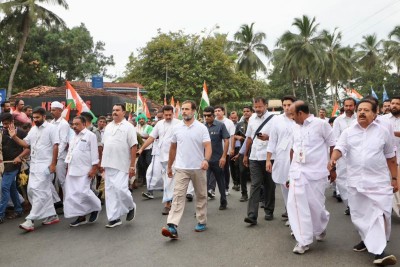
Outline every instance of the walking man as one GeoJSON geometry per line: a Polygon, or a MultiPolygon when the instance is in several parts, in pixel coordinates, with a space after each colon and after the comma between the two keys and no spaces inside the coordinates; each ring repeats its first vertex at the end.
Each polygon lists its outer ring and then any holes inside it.
{"type": "Polygon", "coordinates": [[[73,119],[73,129],[75,133],[74,137],[70,142],[68,153],[65,160],[68,165],[68,172],[65,184],[64,215],[67,218],[78,217],[74,222],[70,223],[70,227],[76,227],[87,223],[86,215],[90,214],[89,223],[95,222],[101,209],[101,203],[99,199],[90,188],[91,181],[95,176],[97,172],[99,160],[96,134],[86,129],[86,119],[82,116],[78,116],[73,119]]]}
{"type": "Polygon", "coordinates": [[[24,223],[20,224],[20,228],[28,232],[34,230],[34,220],[45,218],[42,224],[47,225],[58,223],[60,221],[56,213],[53,203],[51,187],[53,186],[51,182],[51,176],[55,173],[57,161],[59,138],[56,126],[46,121],[46,112],[44,108],[38,107],[33,110],[33,118],[35,125],[29,132],[27,136],[22,140],[17,136],[17,132],[13,123],[9,128],[9,132],[10,136],[16,143],[25,148],[30,147],[31,153],[30,172],[27,192],[29,200],[32,206],[31,210],[24,223]]]}
{"type": "Polygon", "coordinates": [[[353,250],[357,252],[367,251],[375,255],[374,264],[381,266],[392,265],[396,264],[397,260],[394,255],[386,255],[384,251],[390,236],[391,228],[391,213],[392,209],[393,193],[398,191],[397,170],[397,165],[393,145],[393,138],[387,129],[374,121],[377,115],[377,105],[369,100],[362,100],[358,103],[357,110],[357,123],[352,125],[342,133],[335,147],[328,166],[329,170],[334,173],[335,167],[338,159],[346,153],[347,167],[348,201],[351,211],[351,219],[361,238],[361,242],[354,246],[353,250]]]}
{"type": "Polygon", "coordinates": [[[125,116],[125,104],[114,104],[112,113],[113,121],[108,124],[105,130],[103,140],[104,147],[101,165],[104,169],[105,173],[105,194],[106,210],[109,223],[105,226],[109,229],[122,224],[120,217],[127,214],[126,220],[131,221],[135,218],[136,210],[136,205],[133,200],[131,193],[128,188],[129,178],[135,175],[135,167],[137,144],[137,140],[136,131],[133,125],[126,121],[125,116]]]}
{"type": "Polygon", "coordinates": [[[208,164],[212,153],[210,136],[206,126],[195,119],[196,105],[193,101],[185,101],[182,105],[182,111],[183,121],[175,126],[172,136],[168,164],[168,176],[172,178],[173,176],[172,166],[174,162],[176,171],[174,177],[175,181],[175,185],[171,209],[167,221],[167,227],[162,227],[162,235],[174,239],[178,238],[177,228],[182,217],[185,205],[185,197],[190,179],[193,183],[196,197],[196,217],[198,222],[195,228],[195,232],[201,232],[206,230],[207,216],[207,183],[206,172],[208,168],[208,164]]]}
{"type": "Polygon", "coordinates": [[[325,208],[325,190],[328,185],[328,177],[329,173],[324,167],[328,162],[328,147],[332,150],[335,143],[332,132],[332,128],[326,121],[314,117],[309,111],[309,107],[304,101],[296,101],[290,107],[289,111],[290,115],[297,124],[294,128],[293,137],[292,160],[289,172],[289,192],[287,206],[288,216],[293,233],[297,243],[292,252],[298,254],[303,254],[307,251],[315,236],[317,241],[323,241],[326,235],[326,229],[329,219],[329,213],[325,208]]]}

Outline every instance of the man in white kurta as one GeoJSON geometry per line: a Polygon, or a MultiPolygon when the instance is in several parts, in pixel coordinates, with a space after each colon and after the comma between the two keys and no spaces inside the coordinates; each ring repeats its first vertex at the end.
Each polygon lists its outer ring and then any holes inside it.
{"type": "Polygon", "coordinates": [[[91,180],[96,176],[99,160],[97,138],[95,134],[85,128],[86,119],[82,116],[79,116],[73,119],[73,129],[75,133],[74,138],[70,141],[68,153],[65,160],[68,165],[68,172],[65,183],[64,210],[64,215],[66,218],[79,217],[69,225],[72,227],[87,224],[86,215],[90,214],[89,223],[93,223],[97,220],[99,212],[101,209],[101,204],[100,200],[91,189],[91,180]]]}
{"type": "MultiPolygon", "coordinates": [[[[165,203],[164,211],[163,209],[162,214],[168,216],[171,205],[172,197],[173,197],[174,179],[168,177],[167,172],[167,167],[171,142],[172,135],[173,131],[173,127],[180,122],[180,120],[173,118],[173,107],[168,105],[162,108],[164,119],[158,121],[150,134],[149,138],[145,142],[139,150],[138,152],[140,155],[145,148],[149,145],[154,142],[153,151],[158,149],[159,153],[157,158],[153,157],[151,165],[161,163],[162,168],[161,173],[163,184],[164,191],[163,192],[163,203],[165,203]],[[158,160],[158,163],[153,161],[158,160]],[[158,142],[156,143],[156,139],[158,142]]],[[[151,176],[154,177],[159,175],[157,174],[151,176]]],[[[148,186],[149,186],[149,181],[147,182],[148,186]]]]}
{"type": "MultiPolygon", "coordinates": [[[[400,97],[394,97],[390,102],[390,111],[388,114],[381,116],[384,118],[388,120],[391,124],[393,128],[394,134],[394,141],[395,149],[397,157],[397,163],[399,166],[400,162],[400,156],[398,155],[400,147],[400,97]]],[[[400,193],[396,192],[394,195],[393,202],[393,210],[396,214],[396,215],[400,217],[400,193]]],[[[398,171],[399,173],[399,168],[398,171]]]]}
{"type": "MultiPolygon", "coordinates": [[[[347,129],[356,120],[356,116],[354,112],[356,104],[355,100],[352,98],[348,98],[343,101],[344,113],[335,119],[333,126],[333,134],[336,142],[338,141],[340,136],[346,128],[347,129]]],[[[338,161],[336,169],[337,174],[336,183],[337,189],[337,193],[345,203],[347,207],[347,182],[346,157],[344,154],[340,160],[338,161]]],[[[346,215],[350,215],[349,208],[345,212],[346,215]]]]}
{"type": "Polygon", "coordinates": [[[120,217],[127,214],[126,220],[130,221],[134,219],[136,211],[136,205],[133,200],[131,193],[128,188],[129,178],[135,175],[135,167],[137,143],[137,138],[136,131],[133,125],[124,119],[125,113],[125,106],[122,104],[116,104],[113,108],[112,117],[113,115],[113,121],[109,123],[106,127],[102,141],[104,145],[103,154],[101,164],[105,171],[106,212],[109,222],[105,227],[112,228],[122,224],[120,217]]]}
{"type": "Polygon", "coordinates": [[[375,259],[373,263],[380,265],[390,265],[396,263],[396,258],[392,255],[385,255],[384,250],[390,235],[391,227],[391,213],[392,207],[393,191],[397,191],[397,166],[395,154],[393,146],[393,138],[387,129],[375,121],[376,114],[377,109],[375,104],[367,100],[363,100],[359,102],[357,109],[358,117],[356,123],[343,132],[336,145],[330,161],[328,167],[333,172],[337,161],[343,154],[347,154],[347,168],[348,200],[351,211],[351,219],[357,230],[360,235],[362,241],[353,248],[353,250],[359,252],[367,250],[371,253],[376,255],[375,259]]]}
{"type": "Polygon", "coordinates": [[[35,108],[33,111],[33,117],[35,124],[23,140],[19,139],[16,135],[15,127],[13,125],[9,127],[9,132],[14,141],[25,148],[30,147],[31,153],[30,172],[27,192],[29,200],[32,206],[31,210],[24,223],[20,224],[20,228],[28,232],[34,230],[34,220],[46,218],[41,224],[48,225],[58,223],[59,219],[56,213],[53,203],[51,186],[52,188],[51,177],[56,170],[56,166],[58,154],[58,148],[59,138],[56,126],[47,122],[45,117],[46,111],[42,108],[35,108]]]}
{"type": "MultiPolygon", "coordinates": [[[[57,128],[57,132],[59,136],[59,147],[56,171],[55,189],[58,189],[61,187],[63,194],[65,191],[64,185],[66,177],[67,169],[67,164],[65,161],[66,155],[67,155],[69,138],[70,128],[69,124],[62,116],[63,106],[59,101],[55,101],[51,103],[51,113],[54,119],[50,123],[55,125],[57,128]]],[[[59,194],[58,196],[57,190],[52,190],[53,200],[55,204],[60,201],[59,194]]]]}
{"type": "MultiPolygon", "coordinates": [[[[296,123],[289,116],[289,110],[290,106],[295,100],[295,98],[291,96],[285,96],[282,100],[282,105],[284,113],[274,118],[274,123],[272,127],[267,148],[267,154],[266,169],[268,172],[272,172],[272,178],[274,182],[280,185],[284,201],[285,207],[286,209],[288,194],[288,190],[286,183],[288,180],[288,174],[290,166],[290,151],[292,146],[293,136],[293,129],[296,123]],[[275,159],[273,165],[271,160],[274,153],[275,159]]],[[[287,216],[287,214],[283,214],[283,216],[287,216]]]]}
{"type": "Polygon", "coordinates": [[[309,245],[313,242],[313,238],[316,237],[317,241],[322,241],[326,234],[326,230],[329,219],[329,213],[325,207],[325,190],[328,185],[328,178],[329,172],[325,167],[328,162],[328,148],[332,149],[335,144],[331,126],[325,121],[315,117],[309,113],[308,105],[302,101],[297,101],[290,106],[290,114],[296,123],[293,134],[293,156],[289,172],[290,181],[287,208],[290,224],[297,243],[293,250],[293,253],[302,254],[309,249],[309,245]]]}

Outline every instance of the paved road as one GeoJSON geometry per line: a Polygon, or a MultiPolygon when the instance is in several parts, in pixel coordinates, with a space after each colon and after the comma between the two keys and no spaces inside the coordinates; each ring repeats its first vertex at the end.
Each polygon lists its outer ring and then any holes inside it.
{"type": "MultiPolygon", "coordinates": [[[[309,252],[304,255],[296,255],[291,252],[295,244],[295,240],[291,238],[289,230],[281,220],[280,215],[283,211],[283,202],[278,188],[277,191],[277,204],[274,221],[264,221],[261,211],[258,226],[249,227],[242,221],[246,213],[246,204],[238,201],[241,193],[233,192],[228,198],[228,210],[218,211],[218,200],[209,201],[208,210],[208,230],[202,233],[196,233],[193,229],[196,223],[194,216],[194,203],[188,203],[179,229],[180,241],[171,241],[160,234],[161,229],[166,223],[166,217],[161,215],[161,193],[156,194],[156,200],[143,200],[138,189],[133,193],[138,207],[137,217],[134,221],[113,229],[104,228],[107,221],[104,210],[97,223],[74,228],[68,226],[70,221],[63,218],[59,224],[48,226],[37,226],[36,231],[24,234],[17,226],[23,219],[8,220],[0,226],[0,266],[171,266],[317,266],[372,266],[373,255],[352,252],[352,246],[359,242],[359,238],[351,223],[350,218],[343,214],[344,206],[330,196],[331,192],[327,191],[327,206],[331,214],[326,241],[319,243],[313,243],[309,252]]],[[[400,258],[400,218],[393,218],[392,238],[387,250],[400,258]]]]}

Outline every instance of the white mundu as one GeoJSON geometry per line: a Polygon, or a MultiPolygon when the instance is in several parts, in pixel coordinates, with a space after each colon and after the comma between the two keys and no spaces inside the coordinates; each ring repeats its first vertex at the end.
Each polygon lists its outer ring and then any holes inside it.
{"type": "Polygon", "coordinates": [[[280,184],[281,189],[284,200],[285,206],[287,205],[288,191],[286,187],[286,182],[288,179],[288,174],[290,166],[290,151],[292,146],[293,136],[293,129],[295,125],[295,122],[284,114],[275,117],[269,137],[269,140],[267,148],[267,152],[270,152],[274,158],[274,163],[272,167],[272,178],[275,183],[280,184]]]}
{"type": "Polygon", "coordinates": [[[153,184],[152,188],[147,188],[151,190],[157,189],[159,182],[153,178],[158,176],[158,163],[162,167],[159,169],[162,180],[163,198],[163,202],[172,201],[173,190],[174,186],[174,179],[168,177],[167,172],[167,165],[169,156],[169,152],[171,144],[171,140],[173,131],[173,127],[181,121],[174,118],[169,122],[164,119],[159,121],[155,126],[150,134],[151,137],[155,139],[153,147],[153,152],[158,150],[158,156],[153,156],[152,162],[148,169],[151,169],[152,175],[151,174],[152,180],[147,179],[147,183],[148,187],[153,184]],[[156,169],[157,174],[153,173],[156,171],[153,169],[156,169]]]}
{"type": "Polygon", "coordinates": [[[93,166],[99,163],[99,159],[97,141],[96,135],[87,129],[83,129],[80,133],[75,135],[73,139],[70,141],[68,153],[66,157],[66,163],[68,163],[68,172],[65,183],[64,215],[67,218],[82,216],[85,216],[94,211],[101,211],[101,201],[90,188],[91,180],[88,174],[93,166]]]}
{"type": "Polygon", "coordinates": [[[394,157],[393,140],[388,130],[378,123],[372,122],[365,130],[357,123],[344,131],[336,145],[335,150],[339,150],[343,154],[347,154],[348,199],[351,212],[351,219],[370,253],[377,254],[381,254],[386,246],[386,243],[389,238],[391,229],[391,216],[393,193],[393,189],[390,182],[390,177],[387,163],[387,159],[394,157]]]}
{"type": "Polygon", "coordinates": [[[325,190],[328,185],[328,177],[329,173],[327,169],[328,159],[327,148],[335,145],[331,126],[325,121],[311,115],[304,121],[303,125],[295,125],[293,133],[293,157],[289,172],[290,183],[287,207],[290,224],[295,237],[300,246],[307,246],[313,242],[313,237],[323,234],[326,229],[329,219],[329,213],[325,207],[325,190]]]}
{"type": "Polygon", "coordinates": [[[137,144],[137,137],[135,127],[124,119],[119,123],[111,122],[106,126],[102,142],[103,142],[104,146],[101,165],[105,168],[105,180],[106,202],[106,209],[108,220],[113,221],[118,219],[123,215],[128,213],[132,209],[136,207],[128,187],[129,179],[129,171],[131,159],[131,148],[137,144]]]}
{"type": "Polygon", "coordinates": [[[57,132],[56,126],[53,125],[45,121],[41,126],[35,126],[30,130],[28,134],[24,139],[31,148],[31,157],[30,172],[28,186],[28,196],[29,200],[32,205],[32,208],[29,214],[26,218],[28,220],[35,220],[45,218],[56,214],[53,203],[51,187],[53,187],[51,180],[52,175],[49,171],[49,167],[52,162],[53,149],[54,145],[59,143],[59,138],[57,132]]]}
{"type": "MultiPolygon", "coordinates": [[[[346,171],[346,155],[342,155],[342,156],[337,162],[336,168],[337,175],[336,184],[339,190],[340,195],[342,199],[346,201],[347,199],[347,185],[346,176],[347,178],[346,171]]],[[[354,114],[353,113],[352,117],[347,117],[345,113],[336,118],[333,124],[333,133],[335,140],[336,143],[343,132],[346,129],[351,126],[356,119],[356,115],[354,114]]]]}

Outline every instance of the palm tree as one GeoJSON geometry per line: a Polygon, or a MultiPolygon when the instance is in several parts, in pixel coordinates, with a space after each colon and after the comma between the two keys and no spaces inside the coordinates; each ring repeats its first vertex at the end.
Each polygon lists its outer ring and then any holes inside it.
{"type": "Polygon", "coordinates": [[[267,69],[265,65],[257,54],[259,53],[262,56],[269,57],[271,53],[266,45],[262,43],[266,38],[266,33],[260,32],[254,33],[253,27],[254,23],[250,25],[244,24],[241,26],[239,31],[234,34],[234,41],[229,42],[233,50],[238,56],[238,70],[242,71],[250,77],[255,77],[256,72],[261,70],[265,72],[267,69]]]}
{"type": "Polygon", "coordinates": [[[295,26],[299,33],[293,33],[288,31],[281,36],[277,44],[280,47],[286,50],[286,53],[284,61],[284,68],[290,71],[296,69],[298,74],[299,78],[307,79],[311,89],[314,104],[315,112],[318,112],[318,107],[313,82],[316,79],[321,75],[321,71],[324,67],[325,59],[322,43],[322,39],[318,34],[317,30],[319,25],[316,21],[315,17],[311,19],[305,15],[301,18],[296,18],[291,26],[295,26]]]}
{"type": "Polygon", "coordinates": [[[12,94],[13,83],[16,72],[30,31],[31,25],[40,22],[47,26],[51,26],[53,25],[65,27],[65,22],[53,12],[43,7],[38,3],[56,4],[61,6],[66,9],[69,9],[66,0],[9,0],[0,4],[0,12],[4,13],[5,16],[0,23],[0,27],[6,24],[13,25],[23,34],[20,37],[18,51],[14,65],[10,74],[8,86],[7,97],[9,98],[12,94]]]}
{"type": "Polygon", "coordinates": [[[353,49],[349,47],[342,47],[341,42],[342,34],[335,29],[332,33],[330,33],[324,29],[321,34],[322,39],[325,49],[326,55],[326,59],[324,71],[324,75],[329,81],[331,89],[332,99],[333,104],[335,100],[335,95],[337,95],[337,88],[339,81],[344,81],[348,80],[353,72],[353,65],[351,60],[353,49]],[[335,88],[335,93],[333,92],[333,88],[335,88]]]}
{"type": "Polygon", "coordinates": [[[390,32],[388,37],[391,39],[384,42],[385,53],[385,57],[388,62],[394,64],[397,70],[397,74],[400,75],[400,25],[394,28],[394,30],[390,32]],[[394,37],[394,39],[391,38],[394,37]]]}
{"type": "Polygon", "coordinates": [[[359,49],[356,53],[356,58],[357,62],[361,68],[368,72],[370,72],[376,67],[382,64],[382,49],[380,48],[382,41],[378,41],[376,34],[369,35],[363,36],[363,42],[356,44],[355,47],[359,49]]]}

